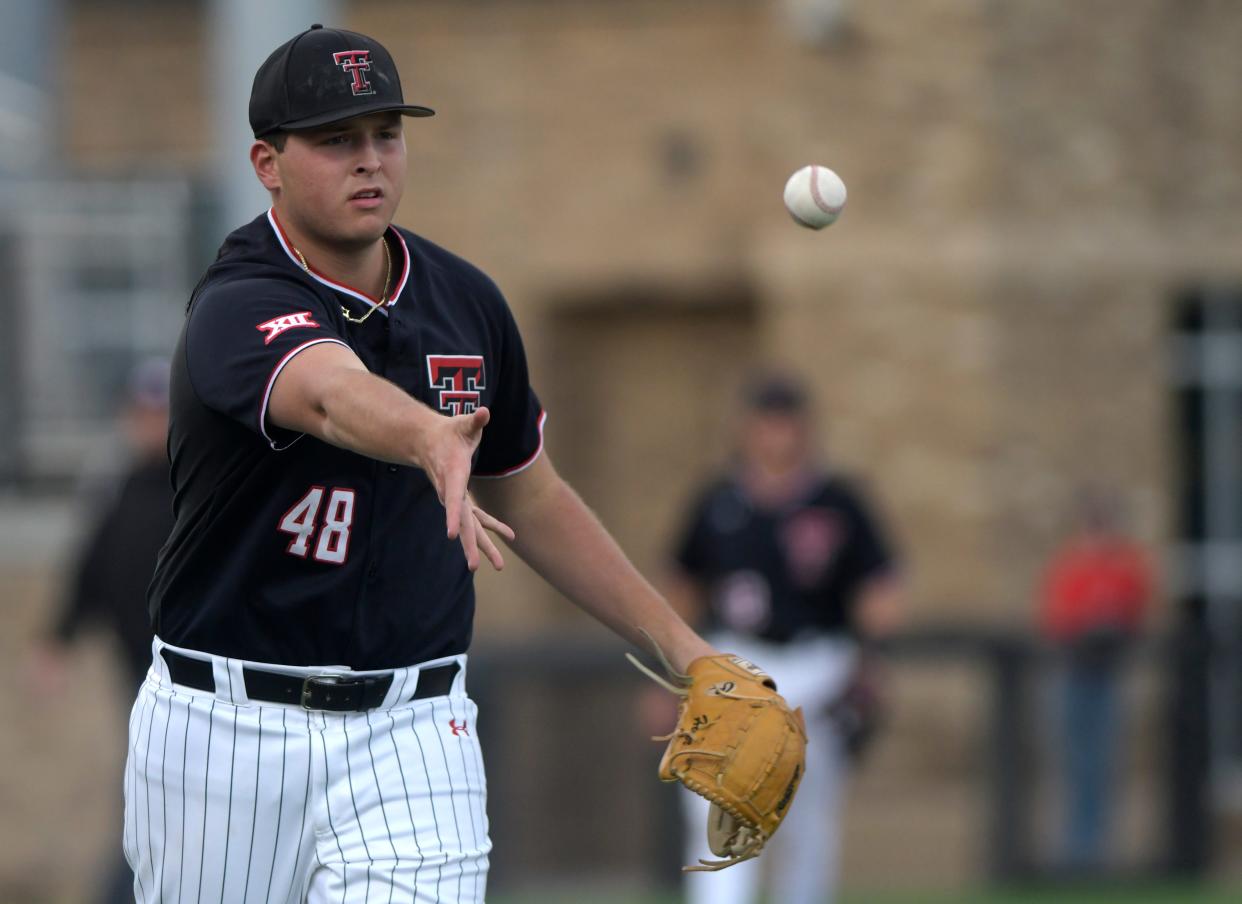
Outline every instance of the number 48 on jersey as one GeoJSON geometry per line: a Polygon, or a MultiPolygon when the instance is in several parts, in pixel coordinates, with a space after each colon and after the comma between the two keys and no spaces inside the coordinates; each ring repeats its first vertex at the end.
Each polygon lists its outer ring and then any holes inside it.
{"type": "Polygon", "coordinates": [[[354,507],[355,491],[347,488],[333,488],[330,492],[324,487],[314,486],[282,516],[278,530],[293,535],[286,552],[303,559],[310,555],[315,561],[341,565],[346,560],[354,507]],[[318,536],[311,554],[312,541],[317,530],[318,536]],[[318,518],[322,507],[325,511],[322,521],[318,518]],[[327,504],[322,505],[327,494],[327,504]]]}

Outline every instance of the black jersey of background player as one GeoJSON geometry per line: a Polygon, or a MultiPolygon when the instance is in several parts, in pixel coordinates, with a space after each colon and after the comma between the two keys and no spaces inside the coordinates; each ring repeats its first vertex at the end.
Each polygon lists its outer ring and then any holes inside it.
{"type": "Polygon", "coordinates": [[[316,343],[335,342],[351,347],[368,368],[447,416],[487,406],[492,414],[474,461],[475,476],[500,476],[528,465],[540,452],[543,412],[529,385],[524,349],[509,308],[493,281],[470,264],[409,231],[389,227],[395,281],[391,303],[360,324],[346,320],[344,307],[356,320],[372,308],[366,296],[299,266],[272,210],[231,234],[194,292],[173,361],[169,441],[175,525],[159,559],[148,597],[155,631],[169,644],[243,659],[298,665],[344,665],[359,669],[398,667],[466,650],[475,609],[473,585],[459,541],[446,538],[444,510],[423,470],[387,464],[278,427],[266,416],[269,394],[279,372],[296,353],[316,343]]]}
{"type": "Polygon", "coordinates": [[[817,475],[795,501],[771,511],[755,505],[739,482],[730,478],[711,485],[696,503],[675,556],[681,567],[707,590],[708,628],[722,628],[783,643],[806,630],[840,633],[851,629],[851,607],[863,582],[891,570],[893,556],[877,522],[867,510],[860,496],[843,480],[817,475]]]}

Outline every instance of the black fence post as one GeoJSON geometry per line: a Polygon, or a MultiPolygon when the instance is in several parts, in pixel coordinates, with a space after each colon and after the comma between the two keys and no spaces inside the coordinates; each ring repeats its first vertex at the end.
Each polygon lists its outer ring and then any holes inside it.
{"type": "Polygon", "coordinates": [[[1169,872],[1192,877],[1201,874],[1209,866],[1211,851],[1211,823],[1208,802],[1210,762],[1210,716],[1209,711],[1212,644],[1203,626],[1193,617],[1188,617],[1173,638],[1167,661],[1170,665],[1169,708],[1166,723],[1169,727],[1168,832],[1169,872]]]}
{"type": "Polygon", "coordinates": [[[1031,755],[1029,732],[1030,714],[1029,674],[1032,655],[1029,644],[1016,638],[998,638],[989,647],[989,661],[994,679],[992,683],[991,758],[989,781],[991,785],[988,849],[988,866],[991,877],[997,881],[1011,881],[1025,876],[1030,869],[1031,755]]]}

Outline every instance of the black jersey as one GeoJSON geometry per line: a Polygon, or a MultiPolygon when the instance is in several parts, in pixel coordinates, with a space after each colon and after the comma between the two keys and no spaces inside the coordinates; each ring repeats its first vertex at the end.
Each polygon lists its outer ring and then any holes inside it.
{"type": "Polygon", "coordinates": [[[707,627],[727,629],[782,643],[807,630],[842,634],[852,628],[852,605],[863,582],[892,569],[893,557],[879,524],[864,504],[860,495],[843,480],[817,476],[796,500],[773,511],[756,506],[738,480],[722,480],[708,487],[695,505],[675,555],[680,566],[706,588],[708,601],[707,627]]]}
{"type": "Polygon", "coordinates": [[[399,276],[390,303],[361,323],[350,322],[371,310],[375,300],[299,265],[272,210],[231,234],[194,292],[173,362],[169,442],[175,523],[150,587],[149,604],[155,631],[169,644],[249,660],[297,665],[342,665],[360,669],[398,667],[467,650],[474,613],[473,583],[459,542],[446,537],[445,512],[422,469],[390,465],[278,427],[267,416],[269,395],[280,370],[298,353],[321,342],[347,345],[374,372],[447,416],[487,406],[491,414],[472,468],[475,476],[506,476],[533,462],[542,447],[543,411],[529,384],[524,348],[511,312],[494,282],[470,264],[409,231],[391,227],[387,236],[399,276]]]}

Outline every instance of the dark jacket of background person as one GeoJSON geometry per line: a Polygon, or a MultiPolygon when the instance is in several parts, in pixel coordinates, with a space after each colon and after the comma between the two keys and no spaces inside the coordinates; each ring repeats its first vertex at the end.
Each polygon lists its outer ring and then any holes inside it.
{"type": "Polygon", "coordinates": [[[85,626],[103,627],[112,632],[128,676],[135,685],[141,681],[150,663],[152,632],[144,602],[158,552],[172,528],[171,493],[166,459],[149,457],[135,462],[121,480],[117,493],[100,512],[76,560],[63,605],[52,631],[53,639],[67,646],[85,626]]]}

